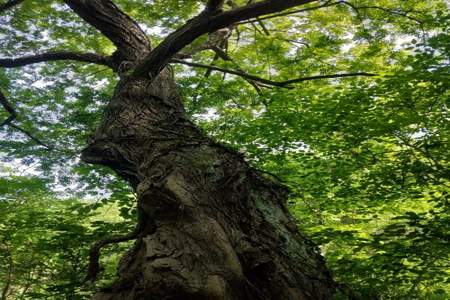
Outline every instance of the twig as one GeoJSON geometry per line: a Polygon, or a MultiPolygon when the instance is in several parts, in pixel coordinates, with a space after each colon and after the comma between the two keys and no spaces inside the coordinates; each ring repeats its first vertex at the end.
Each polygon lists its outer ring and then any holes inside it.
{"type": "Polygon", "coordinates": [[[0,90],[0,102],[5,109],[10,115],[5,121],[0,124],[0,128],[1,127],[8,124],[14,120],[17,116],[17,114],[12,105],[11,104],[0,90]]]}
{"type": "Polygon", "coordinates": [[[23,133],[38,144],[44,147],[49,150],[53,150],[54,148],[55,147],[46,144],[39,139],[30,132],[26,130],[19,126],[12,123],[9,123],[9,126],[16,129],[21,132],[23,133]]]}
{"type": "Polygon", "coordinates": [[[250,23],[257,22],[261,25],[261,21],[278,17],[290,15],[303,12],[310,11],[322,8],[336,5],[341,3],[339,1],[337,2],[329,3],[332,1],[330,0],[321,5],[313,7],[302,9],[275,14],[263,17],[256,17],[258,18],[242,21],[237,23],[237,25],[247,24],[250,23]]]}
{"type": "Polygon", "coordinates": [[[289,85],[293,84],[306,81],[323,79],[338,78],[350,77],[361,76],[376,76],[377,74],[363,72],[347,73],[334,74],[324,75],[320,75],[304,77],[297,78],[285,81],[275,81],[259,77],[242,71],[236,70],[227,69],[210,65],[208,65],[176,59],[172,59],[171,62],[174,63],[182,64],[194,67],[205,68],[235,75],[257,82],[262,83],[268,85],[280,87],[285,88],[293,88],[289,85]]]}
{"type": "Polygon", "coordinates": [[[0,92],[0,102],[5,109],[10,115],[5,121],[0,124],[0,127],[7,125],[18,130],[23,133],[38,144],[48,149],[49,150],[53,150],[53,147],[46,144],[39,139],[30,132],[17,125],[12,123],[17,117],[18,115],[14,108],[1,91],[0,92]]]}

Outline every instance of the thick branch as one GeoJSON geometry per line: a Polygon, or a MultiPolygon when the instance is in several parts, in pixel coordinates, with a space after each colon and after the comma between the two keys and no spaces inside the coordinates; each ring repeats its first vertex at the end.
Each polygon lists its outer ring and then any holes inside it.
{"type": "Polygon", "coordinates": [[[167,64],[172,57],[183,48],[205,33],[212,32],[240,21],[246,20],[273,13],[282,11],[293,7],[303,5],[318,0],[267,0],[254,3],[238,8],[234,9],[211,16],[207,13],[202,13],[170,35],[153,50],[136,68],[133,74],[135,76],[146,76],[147,74],[151,77],[155,77],[167,64]]]}
{"type": "Polygon", "coordinates": [[[115,244],[136,239],[138,236],[138,232],[133,231],[133,232],[127,235],[121,236],[117,236],[101,240],[99,240],[92,244],[90,249],[89,256],[89,262],[88,269],[85,281],[90,281],[94,282],[97,278],[98,273],[102,270],[99,262],[101,249],[106,246],[111,244],[115,244]]]}
{"type": "Polygon", "coordinates": [[[156,229],[156,225],[153,220],[149,218],[143,210],[138,203],[138,217],[136,226],[132,232],[128,234],[121,236],[116,236],[97,241],[91,245],[89,256],[89,260],[88,271],[86,276],[85,281],[90,281],[94,282],[97,278],[98,273],[101,271],[100,263],[99,262],[101,249],[106,246],[111,244],[115,244],[139,238],[145,233],[146,235],[154,233],[156,229]]]}
{"type": "Polygon", "coordinates": [[[15,6],[20,4],[21,3],[25,1],[23,0],[10,0],[5,3],[0,5],[0,13],[9,9],[15,6]]]}
{"type": "Polygon", "coordinates": [[[97,54],[91,53],[80,53],[65,51],[58,52],[51,52],[33,55],[26,56],[18,58],[0,58],[0,67],[7,68],[21,67],[22,66],[38,63],[49,61],[70,60],[105,65],[115,69],[114,63],[110,57],[105,57],[97,54]]]}
{"type": "Polygon", "coordinates": [[[98,30],[110,40],[112,41],[117,48],[120,55],[118,61],[127,60],[134,61],[139,57],[148,53],[150,49],[150,42],[144,32],[135,21],[122,11],[110,0],[63,0],[67,5],[84,20],[98,30]]]}
{"type": "Polygon", "coordinates": [[[368,73],[364,72],[346,73],[324,75],[320,75],[304,77],[297,78],[285,81],[275,81],[263,78],[237,70],[226,69],[214,66],[208,65],[176,59],[172,59],[171,62],[174,63],[182,64],[194,67],[210,69],[211,70],[218,71],[235,75],[239,76],[252,81],[257,82],[268,85],[286,88],[293,84],[306,81],[323,79],[338,78],[350,77],[361,76],[376,76],[376,74],[368,73]]]}

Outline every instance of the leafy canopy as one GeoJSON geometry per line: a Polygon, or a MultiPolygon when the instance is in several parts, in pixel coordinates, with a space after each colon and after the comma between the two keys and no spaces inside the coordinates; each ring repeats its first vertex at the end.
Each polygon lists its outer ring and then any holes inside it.
{"type": "MultiPolygon", "coordinates": [[[[289,207],[298,218],[299,226],[319,244],[337,280],[347,283],[361,299],[445,299],[449,297],[449,147],[449,18],[447,1],[380,0],[321,1],[308,5],[306,10],[283,16],[243,22],[234,28],[226,50],[230,59],[215,59],[216,53],[210,50],[197,51],[209,38],[203,35],[182,51],[192,54],[192,62],[240,71],[277,82],[303,77],[354,72],[373,73],[376,77],[352,77],[304,81],[285,87],[256,87],[244,78],[216,71],[205,77],[205,69],[176,64],[172,65],[189,115],[216,140],[244,152],[252,165],[292,188],[289,207]]],[[[38,64],[16,69],[0,69],[0,89],[14,106],[18,116],[16,123],[53,149],[48,149],[10,125],[0,127],[0,287],[5,292],[3,299],[86,299],[97,286],[83,286],[89,244],[100,237],[130,232],[135,215],[133,195],[110,170],[83,164],[77,157],[96,125],[117,81],[115,74],[105,66],[64,61],[38,64]]],[[[0,33],[1,57],[14,57],[43,52],[63,50],[112,54],[114,46],[61,3],[53,1],[26,1],[0,15],[0,33]]],[[[116,4],[138,22],[155,45],[202,9],[202,1],[116,1],[116,4]]],[[[114,263],[126,244],[107,249],[111,259],[99,285],[107,283],[114,275],[114,263]]],[[[7,111],[0,111],[0,122],[8,117],[7,111]]],[[[234,1],[234,5],[243,5],[247,1],[234,1]]]]}

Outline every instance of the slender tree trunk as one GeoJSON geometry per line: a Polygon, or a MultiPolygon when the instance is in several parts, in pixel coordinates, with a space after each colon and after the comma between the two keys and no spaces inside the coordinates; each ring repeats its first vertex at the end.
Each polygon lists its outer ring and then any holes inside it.
{"type": "Polygon", "coordinates": [[[119,278],[110,288],[95,295],[94,299],[231,299],[235,300],[262,299],[330,299],[335,290],[335,285],[314,245],[305,237],[299,233],[295,222],[285,207],[287,189],[263,177],[246,163],[241,154],[215,143],[197,128],[184,114],[183,105],[170,71],[166,68],[154,80],[139,78],[121,80],[107,109],[102,122],[82,156],[84,161],[109,166],[131,183],[138,196],[142,231],[133,248],[123,258],[119,267],[119,278]]]}

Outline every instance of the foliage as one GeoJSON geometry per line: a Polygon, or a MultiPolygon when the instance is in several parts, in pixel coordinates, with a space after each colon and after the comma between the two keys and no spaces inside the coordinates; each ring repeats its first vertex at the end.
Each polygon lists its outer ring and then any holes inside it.
{"type": "MultiPolygon", "coordinates": [[[[105,198],[95,202],[90,202],[75,200],[61,200],[49,197],[42,188],[42,182],[37,178],[26,178],[15,177],[7,179],[2,178],[2,186],[14,187],[19,183],[23,190],[15,189],[11,192],[6,191],[3,195],[9,197],[0,202],[0,250],[0,275],[2,290],[2,299],[88,299],[92,291],[110,282],[114,277],[116,265],[120,256],[129,245],[123,244],[108,248],[103,251],[102,263],[106,268],[103,274],[102,280],[94,285],[89,285],[84,282],[88,260],[88,253],[90,245],[95,241],[111,234],[123,234],[132,230],[134,218],[130,213],[133,207],[119,206],[114,200],[106,206],[105,198]]],[[[128,198],[128,206],[130,206],[130,197],[122,194],[121,199],[128,198]]]]}
{"type": "MultiPolygon", "coordinates": [[[[239,68],[251,74],[278,81],[313,75],[363,71],[378,74],[370,77],[307,81],[285,88],[263,88],[259,93],[242,78],[215,72],[207,77],[204,70],[173,65],[189,115],[215,139],[243,152],[254,167],[291,187],[289,207],[298,219],[299,227],[318,243],[336,279],[347,284],[360,299],[447,299],[450,294],[449,275],[450,231],[449,200],[450,186],[449,159],[449,19],[446,1],[373,1],[354,0],[278,18],[240,25],[230,39],[228,52],[234,61],[213,60],[214,52],[204,51],[194,54],[194,61],[231,69],[239,68]]],[[[10,127],[0,128],[1,177],[0,185],[0,288],[8,287],[9,299],[86,299],[96,288],[112,280],[116,263],[127,244],[106,248],[102,265],[107,267],[98,286],[83,285],[89,245],[98,238],[130,232],[135,215],[133,198],[122,181],[105,169],[84,165],[77,157],[95,126],[116,82],[114,74],[100,66],[53,62],[19,69],[0,70],[0,88],[5,91],[20,115],[19,124],[56,148],[52,152],[44,149],[10,127]]],[[[0,40],[3,56],[12,56],[49,49],[78,50],[109,54],[113,51],[112,45],[63,6],[52,1],[25,1],[21,6],[0,16],[0,40]]],[[[154,43],[192,17],[200,8],[199,1],[114,1],[142,25],[154,43]]],[[[190,51],[207,38],[203,37],[185,50],[190,51]]],[[[1,110],[0,122],[8,115],[1,110]]]]}

